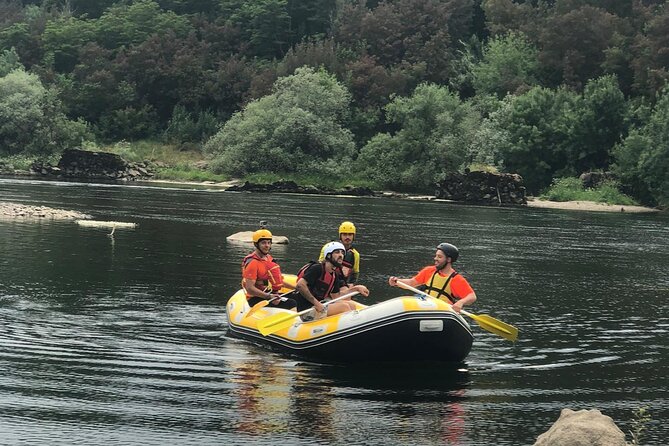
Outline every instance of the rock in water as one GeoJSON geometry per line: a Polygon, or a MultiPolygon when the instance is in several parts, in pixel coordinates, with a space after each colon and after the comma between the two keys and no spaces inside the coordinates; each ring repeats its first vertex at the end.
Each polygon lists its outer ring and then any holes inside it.
{"type": "Polygon", "coordinates": [[[610,417],[604,415],[597,409],[575,411],[568,409],[563,409],[559,418],[548,431],[539,436],[533,446],[626,446],[625,434],[618,428],[610,417]]]}

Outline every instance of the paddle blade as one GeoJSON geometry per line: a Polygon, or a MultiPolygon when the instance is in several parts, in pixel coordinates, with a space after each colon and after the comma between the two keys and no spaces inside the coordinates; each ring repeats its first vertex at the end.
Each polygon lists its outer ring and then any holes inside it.
{"type": "Polygon", "coordinates": [[[275,332],[288,327],[294,322],[294,320],[298,315],[297,313],[289,314],[279,313],[267,317],[259,321],[258,322],[257,327],[259,331],[263,336],[267,336],[275,332]]]}
{"type": "Polygon", "coordinates": [[[268,300],[263,300],[254,305],[249,311],[246,315],[245,318],[249,317],[253,314],[260,309],[261,309],[268,305],[271,302],[268,300]]]}
{"type": "Polygon", "coordinates": [[[490,332],[498,335],[510,341],[516,341],[518,336],[518,329],[511,325],[503,322],[491,316],[484,314],[478,315],[469,313],[465,313],[470,317],[476,321],[482,328],[490,332]]]}

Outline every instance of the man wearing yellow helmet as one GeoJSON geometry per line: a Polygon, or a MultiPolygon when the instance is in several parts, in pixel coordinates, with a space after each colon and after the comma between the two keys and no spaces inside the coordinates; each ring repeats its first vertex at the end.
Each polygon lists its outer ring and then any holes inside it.
{"type": "MultiPolygon", "coordinates": [[[[356,233],[356,227],[351,221],[343,221],[339,227],[339,240],[344,246],[346,250],[344,258],[341,267],[342,276],[344,277],[346,284],[354,284],[358,281],[360,264],[360,253],[352,246],[356,233]]],[[[322,249],[319,257],[319,261],[323,261],[324,259],[325,244],[322,249]]]]}
{"type": "Polygon", "coordinates": [[[277,293],[283,287],[283,280],[279,265],[275,263],[272,257],[269,253],[272,245],[272,235],[270,231],[263,228],[254,232],[253,237],[254,251],[242,259],[242,285],[246,292],[247,300],[249,305],[253,306],[263,300],[270,300],[271,304],[279,308],[291,309],[295,309],[297,305],[294,299],[282,297],[277,293]]]}

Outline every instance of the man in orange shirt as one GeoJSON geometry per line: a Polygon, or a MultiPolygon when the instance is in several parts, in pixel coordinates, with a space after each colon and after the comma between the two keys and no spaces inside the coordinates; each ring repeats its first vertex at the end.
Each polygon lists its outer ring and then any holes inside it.
{"type": "Polygon", "coordinates": [[[452,266],[459,256],[459,249],[450,243],[441,243],[437,247],[434,259],[434,266],[428,266],[424,268],[412,278],[399,278],[391,276],[388,281],[390,286],[397,286],[398,281],[414,287],[421,285],[426,285],[425,292],[432,296],[446,301],[451,304],[454,311],[459,312],[463,306],[472,304],[477,298],[475,293],[465,278],[455,271],[452,266]]]}
{"type": "Polygon", "coordinates": [[[242,260],[242,285],[246,292],[248,304],[252,307],[263,300],[270,300],[270,304],[279,308],[295,310],[297,302],[293,299],[282,297],[278,294],[283,285],[283,280],[279,265],[274,262],[272,257],[269,253],[272,245],[272,235],[270,231],[266,229],[258,229],[253,235],[254,251],[242,260]]]}

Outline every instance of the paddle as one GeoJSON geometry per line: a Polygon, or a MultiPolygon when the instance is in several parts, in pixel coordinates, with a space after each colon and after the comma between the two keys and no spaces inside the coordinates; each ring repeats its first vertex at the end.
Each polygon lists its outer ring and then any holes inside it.
{"type": "MultiPolygon", "coordinates": [[[[258,310],[265,307],[266,306],[272,301],[277,299],[278,298],[275,298],[271,299],[266,299],[259,302],[254,305],[249,311],[246,315],[245,318],[249,317],[258,310]]],[[[282,301],[286,301],[285,296],[293,292],[293,290],[292,290],[285,293],[279,295],[278,299],[279,297],[282,301]]]]}
{"type": "MultiPolygon", "coordinates": [[[[488,315],[478,315],[470,313],[462,309],[460,312],[476,321],[482,328],[490,332],[498,335],[510,341],[516,341],[518,336],[518,329],[511,325],[505,323],[488,315]]],[[[428,294],[400,281],[397,281],[397,285],[403,288],[428,297],[433,297],[428,294]]]]}
{"type": "MultiPolygon", "coordinates": [[[[258,322],[257,327],[260,332],[263,336],[266,336],[282,329],[288,327],[292,324],[295,317],[301,316],[313,310],[313,307],[299,312],[287,314],[283,313],[274,314],[263,319],[258,322]]],[[[322,302],[325,307],[333,303],[353,296],[359,293],[358,291],[353,291],[355,292],[348,293],[329,301],[322,302]]]]}

